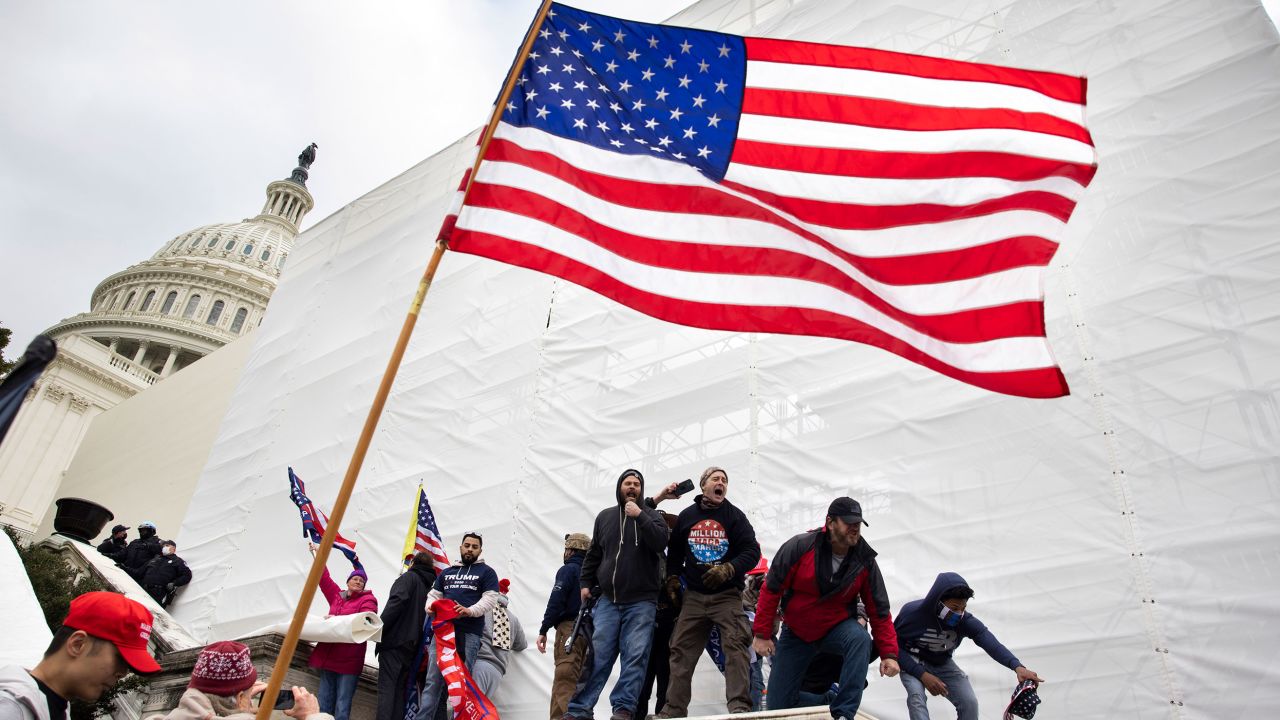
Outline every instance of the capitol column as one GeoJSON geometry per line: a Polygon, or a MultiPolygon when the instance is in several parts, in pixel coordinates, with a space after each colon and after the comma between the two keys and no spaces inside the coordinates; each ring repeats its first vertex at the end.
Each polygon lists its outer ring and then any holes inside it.
{"type": "Polygon", "coordinates": [[[169,350],[169,354],[164,366],[160,374],[162,378],[169,376],[180,352],[180,349],[176,346],[171,346],[169,350]]]}
{"type": "Polygon", "coordinates": [[[150,340],[141,340],[138,349],[132,361],[136,364],[141,365],[147,351],[148,351],[150,344],[150,340]]]}
{"type": "Polygon", "coordinates": [[[120,338],[118,337],[110,337],[109,352],[112,354],[118,354],[117,350],[120,338]]]}

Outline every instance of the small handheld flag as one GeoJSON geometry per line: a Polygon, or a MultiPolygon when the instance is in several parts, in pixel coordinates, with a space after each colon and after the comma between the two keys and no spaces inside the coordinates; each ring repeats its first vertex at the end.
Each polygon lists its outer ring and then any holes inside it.
{"type": "MultiPolygon", "coordinates": [[[[290,498],[298,508],[302,524],[303,536],[308,538],[314,543],[320,544],[329,518],[316,507],[306,494],[304,483],[289,466],[288,473],[290,485],[290,498]]],[[[355,550],[355,543],[338,534],[334,541],[334,546],[345,555],[355,568],[364,569],[355,550]]]]}

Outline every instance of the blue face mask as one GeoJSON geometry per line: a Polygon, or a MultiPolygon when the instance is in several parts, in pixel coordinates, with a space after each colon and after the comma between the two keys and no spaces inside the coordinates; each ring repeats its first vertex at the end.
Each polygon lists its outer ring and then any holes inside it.
{"type": "Polygon", "coordinates": [[[945,626],[953,628],[958,626],[964,617],[965,613],[961,612],[958,613],[952,610],[944,604],[940,604],[939,619],[945,626]]]}

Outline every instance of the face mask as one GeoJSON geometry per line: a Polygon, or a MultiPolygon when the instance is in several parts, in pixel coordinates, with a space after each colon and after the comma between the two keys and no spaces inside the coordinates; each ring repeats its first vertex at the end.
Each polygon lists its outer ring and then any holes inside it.
{"type": "Polygon", "coordinates": [[[941,604],[938,617],[945,626],[954,628],[959,625],[964,616],[963,612],[958,613],[953,611],[944,604],[941,604]]]}
{"type": "Polygon", "coordinates": [[[162,553],[165,555],[169,555],[173,554],[173,548],[167,546],[162,549],[162,553]]]}

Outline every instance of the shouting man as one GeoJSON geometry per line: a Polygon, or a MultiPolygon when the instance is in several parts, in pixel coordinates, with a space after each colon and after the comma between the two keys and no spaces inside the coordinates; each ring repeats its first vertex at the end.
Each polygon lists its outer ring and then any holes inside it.
{"type": "Polygon", "coordinates": [[[670,531],[657,511],[643,505],[644,480],[639,470],[627,469],[619,476],[615,492],[615,504],[601,511],[595,519],[589,548],[580,573],[581,599],[584,603],[595,591],[600,593],[594,609],[593,662],[590,676],[570,700],[564,720],[589,720],[615,661],[621,653],[620,675],[610,696],[613,720],[632,720],[645,673],[652,640],[662,557],[670,531]]]}
{"type": "Polygon", "coordinates": [[[752,710],[750,656],[751,633],[742,609],[742,597],[746,574],[756,566],[761,556],[752,525],[741,510],[727,500],[728,476],[722,468],[709,467],[701,474],[700,493],[679,515],[668,546],[666,591],[673,597],[682,582],[686,587],[681,608],[670,642],[670,676],[664,706],[658,718],[686,717],[691,695],[692,675],[707,643],[712,626],[719,626],[724,662],[727,708],[730,713],[747,712],[752,710]]]}

